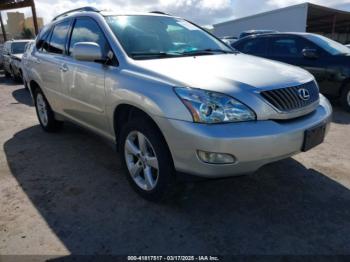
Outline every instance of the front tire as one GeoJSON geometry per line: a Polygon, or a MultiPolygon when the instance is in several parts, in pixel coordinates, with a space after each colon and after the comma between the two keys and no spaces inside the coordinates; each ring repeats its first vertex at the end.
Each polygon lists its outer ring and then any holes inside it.
{"type": "Polygon", "coordinates": [[[348,85],[344,87],[341,93],[340,101],[342,106],[346,111],[350,112],[350,84],[348,84],[348,85]]]}
{"type": "Polygon", "coordinates": [[[55,120],[54,113],[51,108],[45,96],[42,91],[38,88],[34,91],[35,102],[36,114],[37,112],[38,119],[41,126],[46,132],[56,132],[60,130],[62,126],[63,122],[55,120]]]}
{"type": "Polygon", "coordinates": [[[120,153],[127,175],[128,180],[134,190],[144,198],[153,201],[159,201],[164,200],[165,196],[169,195],[175,184],[175,175],[172,158],[166,143],[162,135],[154,123],[149,120],[143,119],[136,119],[127,123],[122,130],[120,138],[120,153]]]}

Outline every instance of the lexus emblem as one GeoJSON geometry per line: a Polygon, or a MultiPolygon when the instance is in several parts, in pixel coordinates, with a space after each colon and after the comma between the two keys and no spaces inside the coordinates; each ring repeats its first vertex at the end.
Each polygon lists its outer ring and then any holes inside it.
{"type": "Polygon", "coordinates": [[[302,88],[298,90],[298,92],[299,96],[302,100],[307,101],[310,99],[310,94],[308,90],[304,88],[302,88]]]}

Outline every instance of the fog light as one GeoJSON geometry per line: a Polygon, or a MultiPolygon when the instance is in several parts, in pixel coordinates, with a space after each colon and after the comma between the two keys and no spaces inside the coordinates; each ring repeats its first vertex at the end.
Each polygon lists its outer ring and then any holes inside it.
{"type": "Polygon", "coordinates": [[[215,164],[231,164],[236,162],[236,161],[235,157],[229,154],[221,153],[207,152],[198,150],[197,152],[200,160],[206,163],[215,164]]]}

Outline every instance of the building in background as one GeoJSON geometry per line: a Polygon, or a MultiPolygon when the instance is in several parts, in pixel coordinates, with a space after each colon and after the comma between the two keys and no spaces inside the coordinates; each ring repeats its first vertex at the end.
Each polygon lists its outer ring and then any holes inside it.
{"type": "MultiPolygon", "coordinates": [[[[6,28],[8,35],[8,39],[15,38],[13,39],[27,38],[31,38],[35,36],[35,29],[34,24],[33,17],[27,17],[26,19],[24,13],[16,12],[7,12],[7,21],[6,28]],[[30,30],[31,33],[29,35],[27,30],[30,30]]],[[[39,17],[38,16],[37,20],[39,31],[43,26],[43,18],[39,17]]]]}
{"type": "Polygon", "coordinates": [[[16,12],[7,12],[7,32],[11,37],[12,38],[20,38],[23,31],[25,20],[25,18],[24,13],[16,12]]]}
{"type": "Polygon", "coordinates": [[[251,16],[225,22],[213,25],[214,29],[214,34],[219,37],[228,36],[239,36],[240,32],[251,30],[274,30],[282,32],[308,32],[321,34],[338,41],[342,43],[350,43],[350,12],[343,11],[308,3],[301,4],[275,10],[251,16]]]}

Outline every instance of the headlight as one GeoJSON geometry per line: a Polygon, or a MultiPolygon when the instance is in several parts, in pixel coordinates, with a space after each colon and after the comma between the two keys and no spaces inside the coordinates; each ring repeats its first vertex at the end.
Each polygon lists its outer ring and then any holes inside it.
{"type": "Polygon", "coordinates": [[[231,97],[223,94],[199,89],[189,88],[175,88],[175,91],[191,113],[193,118],[194,122],[203,123],[215,123],[234,122],[249,121],[256,120],[256,116],[254,112],[249,108],[245,105],[231,97]]]}

